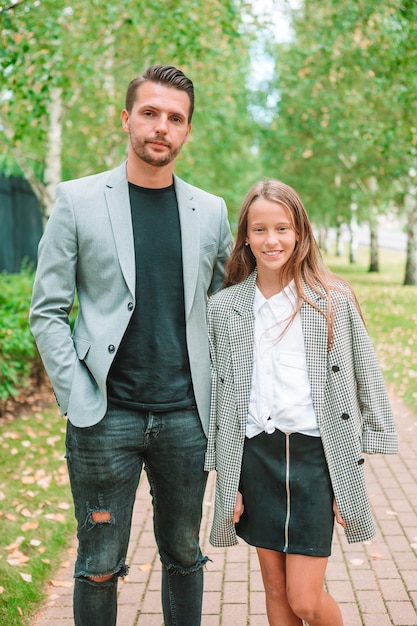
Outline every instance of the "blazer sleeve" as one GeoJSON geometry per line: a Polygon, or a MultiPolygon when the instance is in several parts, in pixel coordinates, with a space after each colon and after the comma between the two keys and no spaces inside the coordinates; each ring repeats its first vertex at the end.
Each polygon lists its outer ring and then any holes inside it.
{"type": "Polygon", "coordinates": [[[376,453],[393,454],[398,452],[398,444],[393,415],[386,387],[379,363],[371,341],[360,315],[354,303],[349,299],[350,316],[352,333],[353,355],[358,398],[362,415],[362,443],[363,451],[370,454],[376,453]]]}
{"type": "Polygon", "coordinates": [[[220,209],[219,230],[218,239],[219,243],[216,263],[213,269],[212,278],[208,293],[210,295],[222,288],[224,282],[225,264],[230,255],[233,241],[230,226],[228,221],[226,204],[223,199],[220,199],[221,205],[220,209]]]}
{"type": "Polygon", "coordinates": [[[62,415],[67,412],[73,370],[76,359],[76,353],[71,335],[69,315],[74,303],[76,268],[77,268],[77,243],[75,219],[70,199],[61,183],[57,188],[57,196],[56,205],[50,217],[39,245],[37,269],[33,289],[29,316],[30,326],[45,368],[49,377],[62,415]]]}

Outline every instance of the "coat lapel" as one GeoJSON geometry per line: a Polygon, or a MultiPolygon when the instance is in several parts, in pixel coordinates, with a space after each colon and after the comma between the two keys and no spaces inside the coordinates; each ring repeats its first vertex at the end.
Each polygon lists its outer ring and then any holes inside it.
{"type": "MultiPolygon", "coordinates": [[[[328,337],[327,322],[326,318],[309,303],[303,302],[300,312],[303,331],[307,365],[308,370],[313,402],[318,422],[320,423],[323,410],[324,392],[327,375],[327,349],[328,337]]],[[[305,293],[308,299],[316,304],[321,310],[326,311],[327,300],[309,287],[305,282],[304,287],[305,293]]]]}
{"type": "Polygon", "coordinates": [[[199,268],[200,232],[200,206],[193,196],[190,186],[174,175],[174,182],[177,199],[181,231],[184,289],[185,313],[187,319],[191,310],[194,299],[198,276],[199,268]]]}
{"type": "Polygon", "coordinates": [[[248,278],[237,286],[235,299],[229,316],[228,323],[230,346],[238,412],[242,429],[246,429],[247,412],[249,404],[253,365],[254,327],[253,305],[255,294],[256,270],[248,278]]]}
{"type": "Polygon", "coordinates": [[[135,295],[135,254],[131,213],[128,184],[126,176],[126,163],[123,164],[111,172],[104,191],[113,232],[120,265],[127,285],[132,295],[135,295]]]}

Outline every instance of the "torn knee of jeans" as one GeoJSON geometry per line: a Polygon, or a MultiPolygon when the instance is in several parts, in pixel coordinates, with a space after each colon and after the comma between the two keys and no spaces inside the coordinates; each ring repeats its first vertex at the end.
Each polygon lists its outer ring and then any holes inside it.
{"type": "Polygon", "coordinates": [[[95,523],[112,523],[112,517],[110,511],[96,510],[94,510],[91,514],[91,521],[95,523]]]}
{"type": "Polygon", "coordinates": [[[94,586],[109,586],[115,584],[119,577],[123,578],[128,575],[129,567],[122,559],[114,569],[109,572],[105,573],[97,574],[93,574],[87,571],[80,571],[75,573],[75,577],[81,581],[86,582],[94,586]]]}
{"type": "Polygon", "coordinates": [[[87,514],[84,526],[90,526],[89,530],[93,529],[97,525],[114,524],[114,518],[111,511],[103,507],[91,508],[90,509],[87,503],[87,514]]]}
{"type": "Polygon", "coordinates": [[[206,556],[202,556],[198,562],[192,566],[187,568],[177,564],[171,564],[165,565],[166,569],[167,569],[168,575],[172,575],[179,574],[184,576],[187,575],[192,574],[198,571],[203,568],[210,559],[206,556]]]}

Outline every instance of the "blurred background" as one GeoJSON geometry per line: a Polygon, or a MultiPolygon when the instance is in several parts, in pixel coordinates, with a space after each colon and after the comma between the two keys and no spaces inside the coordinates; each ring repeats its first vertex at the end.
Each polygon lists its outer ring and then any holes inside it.
{"type": "Polygon", "coordinates": [[[175,64],[191,77],[196,87],[196,107],[191,138],[179,158],[176,171],[188,181],[226,198],[232,227],[245,192],[256,179],[266,176],[282,179],[299,192],[312,219],[322,249],[334,244],[338,255],[347,249],[350,262],[355,263],[359,240],[369,244],[369,269],[378,271],[378,251],[382,241],[390,246],[392,237],[407,254],[404,283],[417,285],[417,2],[413,0],[275,0],[120,0],[116,2],[93,0],[0,0],[0,270],[19,271],[23,257],[34,261],[38,238],[53,206],[56,184],[61,180],[87,175],[118,165],[126,156],[126,135],[121,131],[120,115],[128,82],[152,63],[175,64]]]}

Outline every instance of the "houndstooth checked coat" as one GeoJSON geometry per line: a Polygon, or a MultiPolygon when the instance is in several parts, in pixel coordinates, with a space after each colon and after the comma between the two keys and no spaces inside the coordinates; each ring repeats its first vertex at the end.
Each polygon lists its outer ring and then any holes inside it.
{"type": "MultiPolygon", "coordinates": [[[[335,335],[331,351],[327,349],[328,336],[326,318],[305,301],[300,310],[312,396],[335,497],[340,513],[346,524],[346,536],[349,543],[367,540],[374,536],[375,530],[365,483],[363,453],[397,453],[397,441],[392,412],[380,368],[369,337],[355,305],[346,294],[332,291],[332,299],[335,310],[335,335]]],[[[205,470],[217,470],[215,513],[210,538],[212,545],[221,547],[237,544],[233,515],[240,474],[252,376],[254,324],[253,308],[256,276],[256,269],[245,281],[216,293],[208,301],[208,323],[210,347],[213,370],[211,412],[205,470]]],[[[321,297],[305,283],[305,294],[322,309],[326,309],[326,296],[321,297]]]]}

